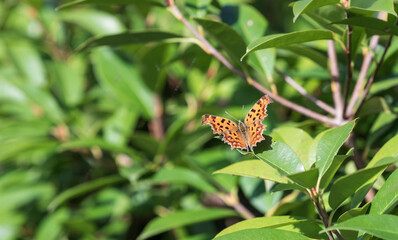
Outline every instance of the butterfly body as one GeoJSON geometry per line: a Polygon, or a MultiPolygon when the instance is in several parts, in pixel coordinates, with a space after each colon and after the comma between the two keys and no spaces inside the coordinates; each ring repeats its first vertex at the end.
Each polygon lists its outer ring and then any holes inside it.
{"type": "Polygon", "coordinates": [[[253,151],[253,147],[256,146],[257,142],[264,140],[262,134],[266,126],[261,123],[267,115],[266,111],[267,105],[273,101],[266,95],[265,95],[253,106],[246,116],[244,122],[238,120],[238,124],[228,119],[221,117],[206,114],[202,116],[202,125],[209,124],[212,129],[214,134],[223,135],[222,140],[231,146],[231,150],[232,149],[236,148],[249,150],[253,151]]]}

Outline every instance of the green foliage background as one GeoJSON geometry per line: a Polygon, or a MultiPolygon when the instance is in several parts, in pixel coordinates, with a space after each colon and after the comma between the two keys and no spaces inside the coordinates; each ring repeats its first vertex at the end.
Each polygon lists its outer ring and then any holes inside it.
{"type": "MultiPolygon", "coordinates": [[[[211,239],[223,229],[247,217],[232,207],[237,200],[256,216],[278,216],[288,230],[305,219],[318,227],[302,234],[274,229],[272,234],[287,234],[286,238],[326,238],[318,233],[323,226],[315,222],[317,213],[310,199],[295,187],[273,183],[283,181],[275,169],[266,165],[258,169],[258,162],[245,162],[252,165],[232,166],[245,160],[260,161],[252,156],[241,154],[213,137],[209,127],[200,127],[202,114],[214,114],[230,118],[225,112],[242,120],[251,105],[263,95],[205,51],[184,25],[168,10],[163,1],[109,1],[92,0],[63,2],[59,1],[23,1],[3,0],[0,6],[0,239],[136,239],[211,239]]],[[[267,49],[255,52],[255,45],[267,43],[264,35],[330,28],[344,37],[344,24],[320,26],[324,17],[329,23],[343,20],[344,13],[336,4],[321,8],[313,1],[316,11],[305,14],[300,6],[289,7],[290,1],[187,0],[177,2],[184,15],[200,29],[212,44],[240,70],[247,71],[263,86],[277,89],[280,96],[325,115],[274,72],[275,68],[291,76],[312,95],[333,106],[325,40],[291,44],[282,39],[267,49]],[[247,49],[253,52],[240,62],[247,49]]],[[[391,141],[375,162],[386,157],[396,157],[398,93],[397,64],[398,42],[394,39],[363,107],[356,117],[360,117],[354,129],[356,146],[364,163],[369,162],[386,142],[391,141]]],[[[310,144],[317,135],[331,127],[289,109],[275,101],[268,106],[267,129],[265,134],[283,143],[272,145],[276,153],[287,144],[298,156],[297,161],[308,158],[310,144]]],[[[365,37],[381,34],[380,45],[374,51],[378,58],[390,34],[398,34],[393,26],[388,33],[381,24],[362,26],[360,20],[353,41],[353,76],[358,77],[366,43],[365,37]]],[[[330,174],[330,179],[323,179],[322,186],[326,189],[333,176],[346,176],[356,171],[353,161],[341,156],[340,163],[332,162],[337,153],[345,156],[350,147],[341,147],[341,142],[327,163],[316,163],[322,174],[330,174]],[[326,172],[332,163],[333,174],[326,172]]],[[[365,194],[358,194],[351,205],[346,202],[361,186],[328,201],[327,210],[336,210],[336,217],[350,210],[367,211],[369,207],[357,209],[365,194]]],[[[390,174],[395,180],[394,160],[364,172],[375,189],[379,190],[390,174]]],[[[382,190],[370,212],[375,214],[390,213],[392,221],[396,220],[396,198],[385,204],[379,202],[389,190],[382,190]]],[[[352,1],[353,11],[360,17],[371,17],[377,15],[377,9],[367,9],[358,1],[352,1]]],[[[298,189],[311,188],[319,176],[309,179],[299,176],[291,177],[301,183],[298,189]]],[[[342,192],[343,187],[360,177],[356,175],[329,188],[330,194],[342,192]]],[[[342,47],[336,43],[341,73],[344,77],[346,62],[342,47]]],[[[395,11],[382,5],[380,9],[390,13],[389,23],[396,19],[395,11]]],[[[345,129],[335,132],[338,136],[348,136],[353,125],[345,129]]],[[[275,159],[270,150],[258,155],[263,159],[275,159]]],[[[397,191],[396,182],[391,180],[385,187],[397,191]]],[[[329,33],[317,35],[317,39],[330,39],[329,33]]],[[[243,228],[242,236],[248,236],[251,230],[243,228]]],[[[315,160],[301,169],[309,171],[315,160]]],[[[260,229],[263,237],[270,233],[260,229]]],[[[291,169],[290,175],[300,173],[291,169]]],[[[372,64],[368,76],[375,69],[372,64]]],[[[338,139],[332,136],[329,143],[338,139]]],[[[265,144],[272,144],[269,137],[265,144]]]]}

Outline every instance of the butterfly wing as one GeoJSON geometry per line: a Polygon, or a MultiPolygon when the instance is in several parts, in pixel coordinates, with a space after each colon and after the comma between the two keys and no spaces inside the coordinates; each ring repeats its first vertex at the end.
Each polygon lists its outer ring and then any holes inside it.
{"type": "Polygon", "coordinates": [[[210,125],[212,129],[214,134],[223,135],[223,136],[222,140],[227,143],[231,146],[231,150],[235,148],[246,149],[247,149],[247,146],[244,140],[244,138],[241,132],[239,131],[238,126],[236,123],[228,119],[221,117],[206,114],[202,116],[202,125],[208,124],[210,125]]]}
{"type": "Polygon", "coordinates": [[[248,113],[245,118],[244,123],[246,125],[247,129],[247,136],[250,149],[254,146],[256,146],[257,142],[259,142],[265,139],[262,134],[265,129],[266,125],[262,124],[262,122],[267,116],[267,104],[272,103],[272,99],[270,98],[266,95],[265,94],[262,98],[257,101],[248,113]]]}

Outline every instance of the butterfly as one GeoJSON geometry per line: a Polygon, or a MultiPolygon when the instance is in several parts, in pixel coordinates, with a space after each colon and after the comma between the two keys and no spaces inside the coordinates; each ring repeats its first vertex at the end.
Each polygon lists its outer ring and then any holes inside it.
{"type": "Polygon", "coordinates": [[[212,129],[214,134],[223,135],[222,140],[227,143],[231,146],[231,150],[235,148],[244,149],[253,151],[253,147],[259,142],[265,139],[262,134],[265,129],[266,125],[263,125],[262,122],[267,115],[267,104],[272,103],[272,99],[265,95],[257,101],[248,113],[245,118],[244,122],[238,121],[238,124],[228,119],[222,117],[206,114],[202,116],[202,125],[209,124],[212,129]]]}

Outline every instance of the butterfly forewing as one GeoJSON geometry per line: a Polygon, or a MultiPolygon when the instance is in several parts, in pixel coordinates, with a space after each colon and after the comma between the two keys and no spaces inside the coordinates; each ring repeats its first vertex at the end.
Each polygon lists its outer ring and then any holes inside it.
{"type": "Polygon", "coordinates": [[[266,125],[262,124],[262,122],[265,118],[267,115],[267,105],[273,101],[266,95],[265,95],[255,103],[246,116],[244,122],[247,128],[248,142],[249,147],[251,148],[255,146],[256,146],[257,142],[264,140],[264,138],[262,134],[265,129],[266,125]]]}
{"type": "Polygon", "coordinates": [[[227,143],[231,146],[231,149],[238,148],[243,149],[247,149],[246,142],[245,144],[244,138],[241,132],[239,131],[238,126],[236,123],[228,119],[221,117],[206,114],[202,116],[202,125],[208,124],[210,125],[212,129],[214,134],[223,135],[223,136],[222,140],[227,143]]]}

